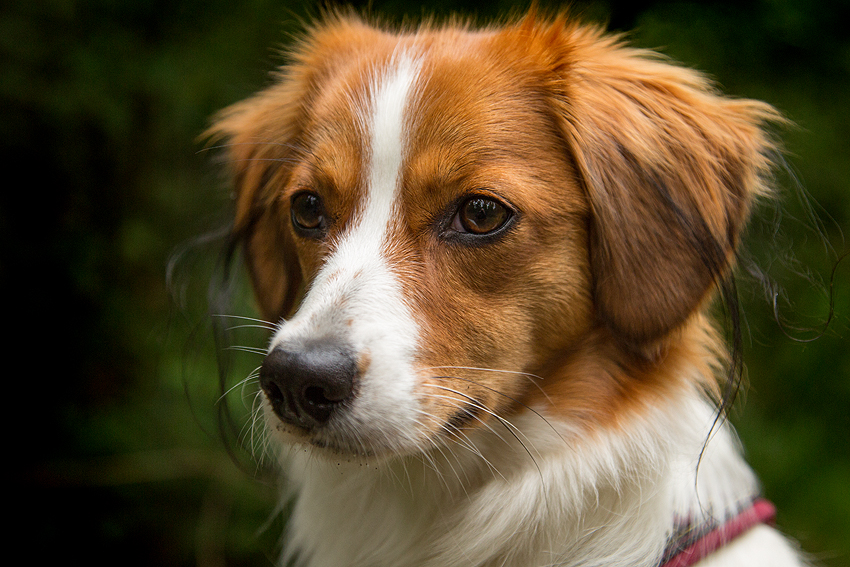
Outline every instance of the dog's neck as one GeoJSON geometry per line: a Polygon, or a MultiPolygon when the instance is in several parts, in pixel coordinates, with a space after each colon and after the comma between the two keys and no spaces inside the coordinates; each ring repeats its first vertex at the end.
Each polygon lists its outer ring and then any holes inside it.
{"type": "Polygon", "coordinates": [[[723,521],[757,493],[757,480],[742,458],[732,429],[715,421],[715,410],[698,392],[685,390],[666,407],[652,408],[619,430],[589,435],[539,413],[524,411],[506,421],[470,433],[467,445],[459,443],[437,448],[423,455],[386,462],[318,456],[310,449],[293,448],[282,458],[288,480],[297,495],[286,547],[289,553],[299,550],[310,566],[359,565],[430,566],[592,564],[656,567],[682,518],[698,523],[711,519],[723,521]]]}

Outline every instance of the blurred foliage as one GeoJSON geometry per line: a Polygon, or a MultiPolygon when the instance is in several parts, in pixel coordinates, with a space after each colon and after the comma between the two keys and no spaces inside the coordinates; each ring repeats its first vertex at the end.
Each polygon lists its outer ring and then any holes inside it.
{"type": "MultiPolygon", "coordinates": [[[[8,176],[0,202],[0,273],[14,322],[9,383],[30,388],[14,406],[9,456],[21,478],[25,506],[13,505],[13,532],[24,545],[27,563],[50,563],[67,559],[135,565],[268,565],[276,554],[280,519],[271,519],[276,498],[261,469],[242,454],[243,471],[230,459],[218,434],[219,391],[216,348],[205,313],[206,281],[213,272],[214,256],[206,251],[187,255],[187,279],[177,279],[178,297],[170,297],[165,284],[166,265],[179,244],[224,225],[230,195],[198,137],[215,111],[261,87],[278,61],[277,48],[320,10],[315,4],[267,0],[6,0],[0,8],[0,142],[8,176]]],[[[637,45],[654,48],[713,75],[727,92],[772,102],[798,125],[781,133],[788,150],[788,170],[779,177],[786,194],[777,233],[778,210],[767,208],[752,229],[750,252],[759,265],[782,283],[779,325],[759,285],[742,274],[740,285],[746,317],[748,392],[740,398],[735,419],[751,460],[780,511],[778,523],[828,567],[850,565],[850,260],[831,272],[837,257],[849,248],[840,230],[850,228],[850,118],[850,41],[848,4],[794,0],[742,0],[734,2],[575,2],[572,12],[628,34],[637,45]],[[828,293],[833,292],[835,318],[822,338],[804,343],[828,316],[828,293]]],[[[458,12],[490,18],[516,8],[508,2],[373,0],[373,12],[397,18],[458,12]]],[[[238,389],[226,397],[235,413],[233,439],[245,438],[251,397],[238,389]]],[[[228,387],[259,364],[259,355],[234,354],[228,387]]],[[[235,343],[262,347],[266,338],[246,329],[235,343]]]]}

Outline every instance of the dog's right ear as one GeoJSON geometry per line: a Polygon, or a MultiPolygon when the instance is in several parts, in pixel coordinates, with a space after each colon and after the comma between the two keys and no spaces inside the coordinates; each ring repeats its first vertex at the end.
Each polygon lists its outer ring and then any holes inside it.
{"type": "Polygon", "coordinates": [[[290,314],[295,305],[302,281],[302,277],[291,233],[288,227],[288,207],[280,198],[280,189],[286,184],[302,122],[300,106],[303,90],[298,77],[287,77],[272,87],[219,113],[206,134],[208,140],[222,150],[231,174],[234,189],[235,213],[232,236],[243,243],[247,263],[259,309],[266,320],[275,321],[290,314]]]}
{"type": "Polygon", "coordinates": [[[775,146],[764,126],[783,121],[776,111],[764,103],[722,96],[702,75],[643,51],[630,48],[592,28],[566,28],[553,44],[560,45],[553,99],[559,123],[591,205],[589,255],[594,281],[594,299],[599,319],[627,343],[641,349],[663,338],[693,315],[733,265],[737,243],[755,198],[770,194],[769,183],[775,146]]]}

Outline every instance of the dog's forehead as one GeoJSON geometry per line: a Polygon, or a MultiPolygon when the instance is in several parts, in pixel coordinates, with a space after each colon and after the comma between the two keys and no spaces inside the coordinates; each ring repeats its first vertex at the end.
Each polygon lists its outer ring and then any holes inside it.
{"type": "Polygon", "coordinates": [[[345,176],[347,180],[332,184],[344,191],[356,192],[359,202],[371,191],[393,191],[401,181],[404,191],[396,197],[414,196],[429,188],[453,186],[452,182],[473,170],[481,172],[481,164],[521,163],[538,158],[545,145],[551,146],[552,125],[540,110],[545,104],[541,89],[537,88],[526,69],[499,55],[490,38],[479,34],[430,37],[428,41],[402,36],[389,48],[385,44],[352,55],[348,62],[337,64],[334,72],[327,75],[314,102],[311,135],[314,141],[313,152],[329,176],[345,176]]]}

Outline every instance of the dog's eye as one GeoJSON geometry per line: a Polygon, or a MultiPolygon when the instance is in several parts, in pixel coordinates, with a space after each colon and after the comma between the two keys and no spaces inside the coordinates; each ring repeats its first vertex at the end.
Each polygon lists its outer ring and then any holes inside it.
{"type": "Polygon", "coordinates": [[[453,220],[452,228],[458,232],[483,235],[496,231],[505,225],[511,216],[511,212],[506,206],[494,199],[487,197],[477,196],[464,201],[453,220]]]}
{"type": "Polygon", "coordinates": [[[291,203],[291,218],[293,225],[298,231],[307,236],[316,236],[326,228],[326,219],[324,207],[322,199],[314,193],[307,191],[303,191],[293,196],[291,203]]]}

